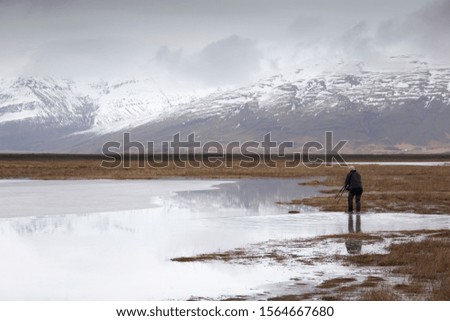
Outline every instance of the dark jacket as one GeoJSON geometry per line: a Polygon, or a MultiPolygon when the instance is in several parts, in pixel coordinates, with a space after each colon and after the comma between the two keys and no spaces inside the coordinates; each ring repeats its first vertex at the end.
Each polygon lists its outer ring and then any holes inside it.
{"type": "Polygon", "coordinates": [[[363,189],[362,188],[362,183],[360,174],[355,170],[354,170],[352,171],[351,171],[347,174],[345,182],[345,186],[347,190],[351,190],[359,188],[363,189]]]}

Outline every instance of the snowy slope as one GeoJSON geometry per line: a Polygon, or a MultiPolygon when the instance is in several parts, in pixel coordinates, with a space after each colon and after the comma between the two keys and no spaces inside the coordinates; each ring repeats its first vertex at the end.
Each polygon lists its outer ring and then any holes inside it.
{"type": "MultiPolygon", "coordinates": [[[[224,93],[217,93],[206,98],[195,105],[195,112],[204,115],[218,114],[242,107],[247,104],[257,105],[259,110],[268,111],[274,111],[281,108],[282,112],[299,110],[304,114],[317,114],[342,108],[358,105],[360,110],[373,111],[378,111],[398,105],[405,105],[423,98],[429,103],[433,100],[438,100],[450,105],[450,68],[433,70],[425,69],[403,72],[371,72],[367,71],[354,74],[341,73],[323,74],[313,78],[302,77],[301,71],[299,71],[296,79],[286,79],[281,75],[262,80],[251,86],[224,93]],[[229,110],[223,106],[227,106],[229,110]]],[[[192,113],[192,106],[184,106],[183,112],[192,113]]]]}
{"type": "Polygon", "coordinates": [[[271,132],[276,139],[296,142],[298,146],[309,139],[318,139],[323,140],[324,132],[329,130],[334,131],[337,139],[348,139],[353,150],[370,152],[374,149],[396,151],[410,150],[423,151],[430,147],[434,148],[441,147],[449,151],[450,133],[450,68],[429,68],[426,64],[399,71],[380,71],[358,70],[351,73],[340,71],[322,73],[312,77],[299,69],[290,75],[279,75],[262,80],[250,86],[223,92],[218,92],[200,99],[193,104],[179,106],[177,113],[136,128],[132,132],[136,139],[145,141],[149,137],[168,140],[178,131],[186,135],[193,132],[203,140],[213,139],[223,142],[250,139],[260,141],[266,132],[271,132]]]}
{"type": "Polygon", "coordinates": [[[173,93],[167,94],[160,89],[150,80],[130,80],[122,82],[107,83],[102,81],[91,83],[76,82],[71,80],[57,80],[50,78],[20,78],[16,80],[3,80],[0,84],[0,123],[33,119],[35,124],[50,124],[61,127],[74,124],[78,127],[84,127],[86,120],[89,124],[88,129],[94,132],[108,132],[132,126],[160,117],[163,112],[170,112],[173,107],[181,103],[188,103],[194,98],[187,94],[173,93]]]}
{"type": "Polygon", "coordinates": [[[81,128],[90,125],[90,117],[95,110],[89,99],[73,91],[69,82],[65,81],[57,81],[50,78],[19,78],[15,80],[4,80],[0,82],[0,123],[15,121],[32,120],[35,124],[50,125],[56,127],[63,127],[75,124],[81,128]]]}
{"type": "Polygon", "coordinates": [[[198,93],[163,90],[152,80],[126,80],[113,82],[68,80],[47,78],[22,78],[0,81],[0,150],[63,151],[98,152],[103,142],[119,137],[121,132],[126,131],[133,133],[137,139],[168,139],[178,132],[186,133],[196,132],[201,139],[215,139],[224,142],[234,140],[259,139],[270,130],[278,139],[300,142],[312,138],[323,137],[324,130],[334,130],[341,138],[353,141],[355,147],[373,144],[381,148],[396,149],[404,145],[411,146],[446,145],[450,140],[450,68],[443,66],[433,66],[407,57],[402,59],[402,67],[394,64],[373,71],[358,65],[354,69],[343,65],[333,70],[314,74],[302,69],[293,69],[291,72],[266,78],[248,86],[231,90],[198,93]]]}
{"type": "Polygon", "coordinates": [[[191,102],[194,98],[188,94],[182,93],[173,93],[167,94],[160,89],[150,80],[133,80],[107,83],[103,81],[91,82],[83,82],[65,79],[39,78],[32,77],[4,80],[0,80],[0,150],[26,150],[45,149],[49,148],[47,141],[60,137],[81,133],[89,133],[93,136],[134,127],[160,117],[164,113],[170,112],[175,106],[181,103],[191,102]]]}

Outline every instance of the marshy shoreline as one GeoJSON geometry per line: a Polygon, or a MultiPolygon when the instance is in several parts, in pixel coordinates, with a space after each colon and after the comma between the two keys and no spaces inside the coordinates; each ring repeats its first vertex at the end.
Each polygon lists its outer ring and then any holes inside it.
{"type": "MultiPolygon", "coordinates": [[[[407,231],[329,235],[324,237],[263,243],[258,245],[260,252],[255,252],[253,246],[222,252],[201,254],[193,257],[171,258],[180,264],[203,264],[215,261],[226,262],[230,264],[258,264],[264,261],[274,264],[290,264],[297,261],[305,265],[331,261],[363,271],[361,277],[347,276],[329,278],[307,291],[291,289],[303,287],[301,279],[291,280],[293,285],[282,293],[277,293],[261,298],[232,295],[222,298],[228,300],[251,300],[255,299],[278,300],[450,300],[450,238],[449,229],[439,230],[421,230],[419,226],[417,231],[407,231]],[[378,244],[383,253],[365,253],[353,255],[340,255],[333,253],[306,259],[279,250],[285,248],[320,247],[323,242],[333,244],[348,239],[355,240],[366,245],[378,244]],[[374,269],[379,272],[371,273],[374,269]]],[[[251,168],[239,166],[239,160],[227,160],[226,164],[217,168],[185,166],[171,159],[166,168],[155,168],[151,166],[139,167],[139,159],[131,157],[129,168],[105,168],[100,166],[103,157],[96,155],[32,155],[2,154],[0,158],[0,179],[74,180],[89,179],[154,179],[175,177],[202,178],[299,178],[299,184],[319,187],[319,195],[293,199],[280,205],[287,207],[310,206],[328,212],[344,212],[346,204],[345,194],[339,204],[334,197],[343,183],[347,170],[344,165],[309,167],[301,165],[289,169],[282,160],[276,160],[274,168],[261,164],[251,168]]],[[[355,165],[363,178],[364,192],[362,199],[363,213],[368,212],[372,215],[385,212],[450,215],[450,166],[418,166],[401,164],[407,162],[450,162],[450,155],[387,155],[356,155],[345,157],[346,161],[360,163],[355,165]],[[394,165],[364,164],[377,161],[402,162],[394,165]]]]}
{"type": "MultiPolygon", "coordinates": [[[[301,184],[309,184],[323,187],[320,195],[304,199],[293,199],[290,204],[295,205],[301,204],[320,208],[325,211],[342,211],[345,207],[345,198],[338,204],[333,197],[342,185],[347,171],[347,167],[339,165],[314,167],[300,164],[294,167],[287,167],[285,161],[276,158],[271,167],[262,162],[252,167],[241,167],[241,158],[228,159],[220,166],[212,168],[201,161],[200,167],[187,163],[189,155],[179,156],[182,161],[168,159],[166,168],[157,168],[145,163],[143,168],[141,160],[135,155],[130,155],[130,161],[127,167],[121,166],[110,168],[100,166],[105,156],[97,155],[42,154],[0,154],[0,179],[37,179],[48,180],[89,179],[151,179],[177,177],[196,178],[297,178],[307,181],[301,184]]],[[[440,154],[438,155],[345,155],[344,159],[349,162],[361,162],[355,166],[362,175],[364,188],[363,201],[363,210],[374,212],[386,212],[384,211],[443,214],[450,214],[450,166],[427,166],[401,165],[409,162],[439,162],[443,164],[450,164],[450,154],[440,154]],[[395,165],[369,164],[371,162],[399,162],[395,165]]]]}
{"type": "Polygon", "coordinates": [[[450,273],[448,268],[450,263],[450,230],[426,230],[349,234],[329,235],[306,239],[267,242],[224,252],[204,254],[191,257],[179,257],[172,260],[181,263],[202,263],[223,262],[242,265],[263,264],[299,267],[299,276],[276,286],[282,290],[277,293],[268,293],[258,296],[231,296],[220,298],[224,300],[264,300],[287,301],[310,300],[354,300],[377,301],[410,300],[450,300],[450,273]],[[348,268],[347,273],[337,277],[325,275],[320,283],[306,284],[300,267],[321,267],[325,270],[317,272],[326,274],[327,265],[334,267],[341,265],[348,268]],[[377,249],[377,253],[366,253],[355,255],[350,255],[339,253],[328,253],[324,249],[338,246],[345,241],[358,242],[364,246],[371,246],[377,249]],[[298,254],[309,248],[314,248],[314,254],[305,256],[298,254]]]}

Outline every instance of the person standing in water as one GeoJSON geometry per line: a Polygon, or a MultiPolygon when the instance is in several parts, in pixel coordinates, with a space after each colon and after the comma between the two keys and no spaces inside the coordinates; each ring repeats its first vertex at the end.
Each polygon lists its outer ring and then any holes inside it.
{"type": "Polygon", "coordinates": [[[356,211],[358,215],[361,210],[361,197],[363,190],[361,176],[356,170],[354,166],[349,166],[349,172],[346,177],[344,186],[348,192],[348,213],[351,214],[353,213],[353,200],[355,197],[356,207],[356,211]]]}

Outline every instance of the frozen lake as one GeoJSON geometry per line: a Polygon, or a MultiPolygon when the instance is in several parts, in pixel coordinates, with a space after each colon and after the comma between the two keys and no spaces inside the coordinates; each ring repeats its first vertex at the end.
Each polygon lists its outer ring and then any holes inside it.
{"type": "MultiPolygon", "coordinates": [[[[258,292],[261,286],[281,282],[298,275],[300,271],[267,265],[244,266],[219,263],[172,263],[171,258],[234,248],[268,240],[311,237],[325,234],[344,233],[348,232],[347,215],[343,213],[324,213],[311,208],[288,207],[274,203],[316,194],[316,187],[298,185],[299,180],[275,179],[208,180],[190,179],[165,179],[141,181],[80,181],[0,180],[0,201],[2,205],[0,215],[0,299],[7,300],[92,300],[150,300],[187,299],[191,297],[215,297],[228,294],[249,294],[258,292]],[[302,213],[298,215],[286,214],[290,209],[299,209],[302,213]]],[[[361,216],[362,232],[449,228],[449,219],[447,215],[385,214],[367,214],[361,216]]]]}

